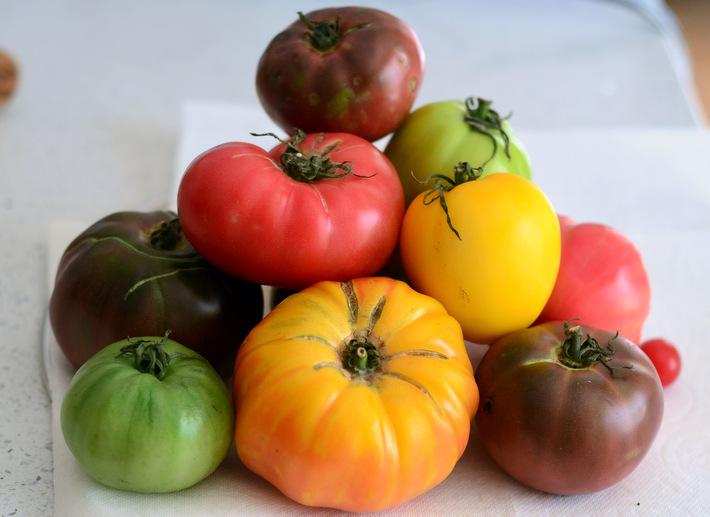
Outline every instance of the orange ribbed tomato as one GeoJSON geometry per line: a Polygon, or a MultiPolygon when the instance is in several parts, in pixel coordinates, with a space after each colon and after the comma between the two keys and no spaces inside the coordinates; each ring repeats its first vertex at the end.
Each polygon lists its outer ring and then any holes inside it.
{"type": "Polygon", "coordinates": [[[460,326],[435,299],[412,290],[406,283],[382,276],[344,282],[322,281],[286,298],[249,334],[239,351],[235,365],[233,392],[236,412],[235,444],[240,459],[248,468],[271,483],[287,496],[301,504],[361,512],[372,512],[400,505],[434,487],[448,476],[467,446],[471,421],[478,403],[478,391],[460,326]]]}

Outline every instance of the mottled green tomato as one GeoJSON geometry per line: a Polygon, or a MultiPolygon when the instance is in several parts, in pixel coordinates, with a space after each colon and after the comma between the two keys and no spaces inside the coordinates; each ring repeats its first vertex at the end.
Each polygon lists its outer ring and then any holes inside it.
{"type": "Polygon", "coordinates": [[[397,170],[403,186],[407,205],[420,193],[431,190],[434,186],[434,179],[427,179],[431,174],[441,174],[453,177],[453,170],[458,162],[467,162],[473,167],[482,168],[482,176],[498,172],[508,172],[530,179],[532,175],[530,158],[522,143],[514,133],[508,120],[491,108],[491,101],[469,98],[465,101],[440,101],[425,105],[412,112],[393,134],[384,151],[397,170]]]}
{"type": "Polygon", "coordinates": [[[225,458],[233,438],[234,412],[230,394],[223,380],[203,357],[165,336],[128,339],[107,346],[86,362],[74,375],[61,407],[61,429],[68,447],[86,473],[95,480],[110,487],[133,492],[172,492],[192,486],[210,475],[225,458]]]}

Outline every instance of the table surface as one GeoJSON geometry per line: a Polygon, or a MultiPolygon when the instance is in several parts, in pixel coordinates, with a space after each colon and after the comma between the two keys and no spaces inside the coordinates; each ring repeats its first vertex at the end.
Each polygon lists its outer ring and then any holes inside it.
{"type": "MultiPolygon", "coordinates": [[[[20,84],[16,95],[0,114],[0,354],[0,515],[52,515],[54,504],[50,400],[42,380],[40,346],[48,296],[47,245],[51,221],[64,219],[91,221],[118,210],[148,210],[168,206],[181,128],[181,107],[189,99],[257,104],[252,75],[259,57],[270,39],[295,18],[296,10],[307,12],[326,4],[305,0],[296,7],[282,0],[244,4],[214,0],[127,0],[119,4],[63,0],[41,3],[0,0],[0,49],[12,55],[20,66],[20,84]]],[[[660,2],[618,2],[597,0],[475,1],[448,2],[391,0],[378,2],[378,7],[404,18],[418,32],[427,55],[427,72],[417,104],[474,95],[493,99],[500,112],[513,111],[513,123],[523,131],[613,128],[704,128],[683,43],[667,10],[660,2]]],[[[350,4],[333,1],[328,6],[350,4]]]]}

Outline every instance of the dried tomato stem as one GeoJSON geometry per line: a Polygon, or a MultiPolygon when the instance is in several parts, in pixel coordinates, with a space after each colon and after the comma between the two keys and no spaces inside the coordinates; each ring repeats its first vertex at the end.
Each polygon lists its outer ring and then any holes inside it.
{"type": "Polygon", "coordinates": [[[148,242],[157,249],[168,251],[184,248],[188,244],[183,232],[178,216],[173,213],[174,217],[169,221],[163,221],[151,230],[148,237],[148,242]]]}

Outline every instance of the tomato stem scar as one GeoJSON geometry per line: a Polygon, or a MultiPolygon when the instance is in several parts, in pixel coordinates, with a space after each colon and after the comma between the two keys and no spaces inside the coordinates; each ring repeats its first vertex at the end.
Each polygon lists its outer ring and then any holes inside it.
{"type": "Polygon", "coordinates": [[[182,249],[190,245],[184,235],[180,222],[176,214],[170,221],[162,221],[156,226],[149,230],[146,240],[156,249],[168,251],[182,249]]]}

